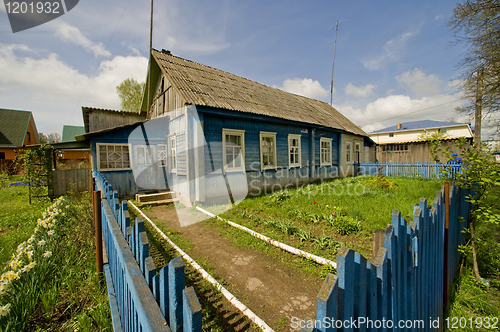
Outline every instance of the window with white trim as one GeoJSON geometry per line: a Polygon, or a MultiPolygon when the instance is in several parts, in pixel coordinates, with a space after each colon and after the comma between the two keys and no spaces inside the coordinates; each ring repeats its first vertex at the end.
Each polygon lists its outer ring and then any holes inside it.
{"type": "Polygon", "coordinates": [[[97,162],[99,171],[106,171],[127,170],[131,169],[130,165],[129,144],[112,144],[96,143],[97,155],[97,162]]]}
{"type": "Polygon", "coordinates": [[[223,151],[223,166],[224,172],[245,171],[244,150],[244,130],[223,129],[222,133],[223,151]]]}
{"type": "Polygon", "coordinates": [[[346,142],[346,163],[351,163],[352,161],[352,155],[351,157],[352,151],[352,146],[351,142],[346,142]]]}
{"type": "Polygon", "coordinates": [[[323,166],[332,165],[332,139],[330,138],[320,138],[320,166],[323,166]]]}
{"type": "Polygon", "coordinates": [[[361,160],[361,150],[360,143],[355,143],[355,147],[354,151],[355,155],[354,154],[355,161],[359,163],[361,160]]]}
{"type": "Polygon", "coordinates": [[[300,167],[301,165],[301,135],[289,134],[288,137],[289,162],[289,166],[292,167],[300,167]]]}
{"type": "Polygon", "coordinates": [[[159,166],[167,166],[167,145],[163,144],[159,144],[158,146],[157,144],[157,158],[159,166]]]}
{"type": "Polygon", "coordinates": [[[136,159],[137,165],[143,166],[146,165],[152,165],[154,162],[154,146],[138,145],[135,150],[136,152],[136,159]]]}
{"type": "Polygon", "coordinates": [[[276,133],[266,132],[260,132],[260,145],[261,167],[262,170],[267,169],[276,169],[277,165],[276,137],[276,133]]]}
{"type": "Polygon", "coordinates": [[[176,173],[177,171],[177,152],[176,141],[176,137],[177,136],[173,135],[172,136],[168,136],[168,141],[169,157],[168,155],[169,161],[169,169],[170,173],[176,173]]]}

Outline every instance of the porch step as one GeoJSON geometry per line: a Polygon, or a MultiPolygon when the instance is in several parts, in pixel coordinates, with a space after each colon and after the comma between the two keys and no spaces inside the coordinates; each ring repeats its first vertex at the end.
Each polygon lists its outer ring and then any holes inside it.
{"type": "Polygon", "coordinates": [[[178,202],[179,200],[180,199],[176,198],[176,193],[172,191],[168,191],[170,192],[155,193],[149,194],[136,194],[135,196],[135,200],[141,205],[153,205],[170,203],[174,202],[178,202]]]}

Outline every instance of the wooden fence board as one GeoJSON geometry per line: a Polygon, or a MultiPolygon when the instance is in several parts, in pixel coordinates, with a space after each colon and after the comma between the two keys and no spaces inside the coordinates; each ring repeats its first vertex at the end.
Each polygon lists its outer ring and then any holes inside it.
{"type": "MultiPolygon", "coordinates": [[[[468,225],[460,221],[463,217],[466,221],[470,213],[470,206],[466,201],[467,191],[451,185],[450,214],[450,223],[449,266],[445,267],[444,247],[444,238],[445,206],[443,190],[437,192],[432,209],[426,200],[422,198],[414,208],[413,221],[407,222],[398,211],[393,211],[390,225],[385,229],[383,245],[369,262],[363,256],[346,248],[340,248],[337,259],[337,276],[329,275],[318,295],[316,321],[326,319],[334,320],[365,322],[354,329],[361,331],[380,331],[393,330],[383,321],[392,323],[394,329],[409,331],[442,331],[444,307],[443,298],[445,269],[449,270],[448,281],[450,285],[460,259],[460,254],[456,248],[466,240],[461,230],[468,225]],[[430,320],[440,319],[440,328],[431,327],[430,320]],[[409,322],[415,323],[410,327],[409,322]]],[[[343,326],[342,331],[350,331],[353,327],[343,326]]],[[[318,328],[321,332],[328,329],[318,328]]]]}
{"type": "Polygon", "coordinates": [[[118,325],[125,331],[151,331],[182,331],[184,322],[188,331],[197,332],[202,331],[201,319],[202,315],[200,306],[193,289],[185,290],[185,278],[184,263],[181,257],[175,258],[157,274],[155,264],[149,254],[149,242],[145,231],[143,218],[139,216],[131,227],[126,200],[119,205],[118,195],[99,172],[94,172],[102,188],[102,201],[101,212],[103,223],[103,237],[108,254],[108,263],[105,269],[110,271],[110,279],[114,287],[114,293],[117,300],[119,319],[115,319],[113,324],[118,325]]]}

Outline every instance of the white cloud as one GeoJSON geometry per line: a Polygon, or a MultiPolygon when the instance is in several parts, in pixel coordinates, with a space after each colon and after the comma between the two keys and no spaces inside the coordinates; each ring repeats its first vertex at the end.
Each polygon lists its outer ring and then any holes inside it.
{"type": "Polygon", "coordinates": [[[0,11],[6,12],[5,5],[4,7],[4,3],[2,0],[0,3],[0,11]]]}
{"type": "Polygon", "coordinates": [[[56,53],[52,53],[43,58],[33,58],[24,54],[37,54],[36,50],[31,49],[24,45],[8,45],[0,42],[0,89],[9,87],[9,95],[0,95],[0,103],[4,105],[9,104],[22,105],[26,104],[35,105],[33,109],[38,109],[43,105],[54,105],[47,107],[52,111],[36,114],[37,126],[39,126],[39,119],[53,123],[61,122],[60,127],[68,118],[68,108],[78,108],[85,106],[116,109],[120,108],[120,100],[116,92],[116,86],[126,78],[133,78],[141,82],[145,79],[148,59],[144,57],[128,56],[117,56],[109,60],[102,61],[93,75],[87,75],[82,73],[63,62],[56,53]],[[65,110],[58,114],[57,108],[65,110]]]}
{"type": "Polygon", "coordinates": [[[323,88],[319,82],[310,78],[295,78],[291,79],[287,79],[283,82],[283,86],[274,86],[277,88],[288,92],[307,97],[312,98],[318,98],[325,97],[329,95],[329,91],[323,88]]]}
{"type": "Polygon", "coordinates": [[[345,94],[348,95],[352,95],[356,97],[362,97],[364,98],[374,94],[373,89],[377,87],[373,84],[369,84],[364,86],[357,87],[355,86],[351,83],[349,83],[345,88],[345,94]]]}
{"type": "Polygon", "coordinates": [[[443,83],[441,79],[434,74],[426,75],[421,69],[417,68],[412,71],[408,71],[401,74],[395,77],[397,81],[401,84],[405,85],[410,91],[416,93],[417,97],[431,96],[439,94],[443,83]]]}
{"type": "Polygon", "coordinates": [[[433,120],[444,121],[451,117],[456,117],[455,107],[461,105],[463,101],[459,99],[460,95],[441,95],[430,98],[426,97],[415,99],[405,95],[391,95],[383,98],[379,98],[362,108],[354,108],[349,105],[335,107],[356,124],[362,127],[367,133],[393,125],[397,123],[424,120],[433,120]]]}
{"type": "Polygon", "coordinates": [[[88,39],[78,28],[58,19],[56,26],[56,36],[64,41],[72,43],[81,46],[88,51],[92,53],[97,57],[99,56],[110,57],[111,53],[106,50],[105,46],[101,43],[96,43],[88,39]]]}
{"type": "Polygon", "coordinates": [[[367,68],[371,70],[376,70],[381,68],[390,63],[395,61],[400,58],[403,53],[404,53],[406,44],[410,37],[417,33],[415,32],[408,32],[401,35],[396,38],[392,39],[385,43],[382,49],[380,54],[367,57],[362,60],[363,65],[367,68]]]}

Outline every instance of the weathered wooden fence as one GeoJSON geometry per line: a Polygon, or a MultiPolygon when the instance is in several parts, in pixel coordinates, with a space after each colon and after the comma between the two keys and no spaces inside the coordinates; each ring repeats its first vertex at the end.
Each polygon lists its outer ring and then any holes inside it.
{"type": "Polygon", "coordinates": [[[386,331],[390,330],[419,331],[442,331],[445,300],[459,262],[460,255],[457,249],[459,245],[464,243],[465,235],[462,231],[466,226],[471,211],[466,199],[468,191],[452,186],[447,197],[444,189],[438,192],[431,208],[424,198],[415,206],[413,220],[409,222],[402,218],[399,211],[393,211],[391,223],[385,230],[383,245],[369,262],[360,254],[346,248],[341,249],[337,257],[337,275],[328,275],[318,295],[316,320],[301,324],[306,330],[325,331],[386,331]],[[445,201],[449,201],[447,209],[445,201]]]}
{"type": "Polygon", "coordinates": [[[52,197],[57,197],[65,195],[70,191],[75,192],[88,191],[91,186],[90,183],[90,171],[88,168],[81,169],[52,170],[52,187],[48,195],[52,197]]]}
{"type": "Polygon", "coordinates": [[[108,293],[115,296],[111,301],[117,306],[118,315],[112,315],[114,331],[188,331],[197,332],[202,331],[202,311],[193,287],[185,288],[185,280],[184,263],[181,257],[173,259],[157,273],[153,260],[149,255],[149,244],[142,217],[137,218],[131,227],[126,200],[119,204],[118,195],[112,188],[101,173],[94,171],[94,176],[99,182],[102,189],[102,231],[109,263],[105,270],[109,272],[108,293]]]}
{"type": "Polygon", "coordinates": [[[453,175],[461,171],[462,165],[458,164],[417,163],[379,163],[365,162],[358,165],[358,175],[376,175],[379,170],[381,171],[381,175],[386,176],[403,176],[410,177],[433,178],[443,177],[443,171],[446,171],[453,175]]]}

